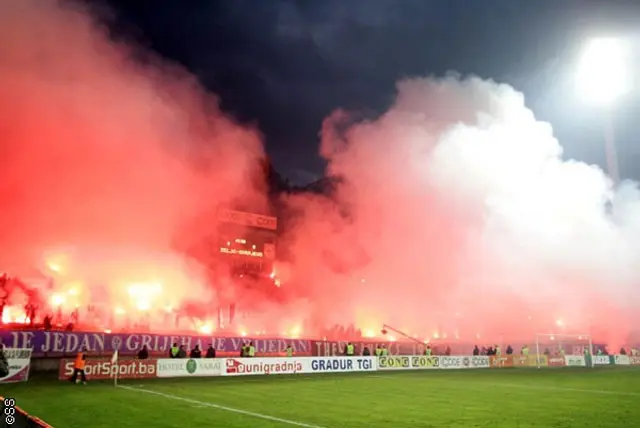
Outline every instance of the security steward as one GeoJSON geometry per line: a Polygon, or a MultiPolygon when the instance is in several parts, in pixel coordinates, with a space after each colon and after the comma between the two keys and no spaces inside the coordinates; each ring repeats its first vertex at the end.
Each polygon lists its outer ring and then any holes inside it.
{"type": "Polygon", "coordinates": [[[174,343],[170,349],[169,357],[172,358],[178,358],[178,356],[180,349],[177,343],[174,343]]]}
{"type": "Polygon", "coordinates": [[[293,348],[291,344],[289,344],[286,349],[286,356],[289,357],[293,357],[294,353],[293,348]]]}
{"type": "Polygon", "coordinates": [[[255,355],[256,350],[253,344],[253,342],[250,342],[248,348],[248,357],[252,358],[256,356],[255,355]]]}
{"type": "Polygon", "coordinates": [[[85,375],[86,355],[87,350],[84,346],[81,351],[77,353],[77,355],[74,364],[74,370],[72,375],[70,379],[71,383],[75,384],[78,383],[78,376],[79,374],[83,385],[87,385],[86,373],[85,375]]]}
{"type": "Polygon", "coordinates": [[[351,357],[355,355],[355,346],[350,342],[346,345],[345,350],[346,357],[347,356],[351,356],[351,357]]]}

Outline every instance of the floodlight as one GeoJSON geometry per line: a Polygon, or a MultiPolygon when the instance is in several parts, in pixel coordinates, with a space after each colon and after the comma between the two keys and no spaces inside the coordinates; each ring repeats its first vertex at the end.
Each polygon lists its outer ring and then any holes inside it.
{"type": "Polygon", "coordinates": [[[612,105],[618,98],[630,90],[631,84],[631,78],[629,74],[628,57],[629,53],[625,41],[613,38],[601,38],[592,40],[583,51],[576,78],[578,92],[584,99],[590,103],[605,107],[612,105]]]}

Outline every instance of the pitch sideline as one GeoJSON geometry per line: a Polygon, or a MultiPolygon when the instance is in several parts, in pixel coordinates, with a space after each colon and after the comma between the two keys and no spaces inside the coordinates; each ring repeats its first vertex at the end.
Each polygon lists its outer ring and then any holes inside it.
{"type": "Polygon", "coordinates": [[[176,401],[180,401],[206,408],[212,408],[238,414],[249,416],[260,419],[267,420],[293,426],[296,426],[306,428],[327,428],[320,426],[276,417],[268,415],[244,410],[207,402],[192,399],[171,394],[164,393],[157,391],[127,386],[119,385],[116,387],[131,391],[141,392],[162,397],[176,401]]]}

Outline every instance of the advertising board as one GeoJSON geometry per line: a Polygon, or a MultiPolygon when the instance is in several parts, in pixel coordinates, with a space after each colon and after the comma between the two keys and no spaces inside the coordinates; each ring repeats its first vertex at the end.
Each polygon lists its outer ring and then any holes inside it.
{"type": "Polygon", "coordinates": [[[310,368],[310,373],[350,372],[377,371],[377,361],[375,357],[316,357],[314,358],[301,358],[304,359],[309,360],[310,368]]]}
{"type": "Polygon", "coordinates": [[[381,370],[399,370],[410,369],[412,368],[411,357],[407,356],[382,356],[378,358],[378,368],[381,370]]]}
{"type": "Polygon", "coordinates": [[[488,356],[472,356],[470,360],[470,367],[473,368],[489,368],[491,367],[490,362],[490,357],[488,356]]]}
{"type": "Polygon", "coordinates": [[[630,365],[630,357],[627,355],[615,355],[614,358],[614,363],[617,365],[630,365]]]}
{"type": "Polygon", "coordinates": [[[412,356],[411,359],[411,367],[415,369],[436,369],[440,367],[440,356],[412,356]]]}
{"type": "Polygon", "coordinates": [[[287,374],[307,373],[310,372],[310,365],[308,359],[298,358],[227,358],[224,363],[223,374],[225,376],[256,375],[287,374]]]}
{"type": "Polygon", "coordinates": [[[607,355],[597,355],[592,357],[593,364],[596,365],[607,365],[611,364],[611,360],[609,356],[607,355]]]}
{"type": "Polygon", "coordinates": [[[223,359],[208,359],[157,359],[157,377],[197,377],[222,376],[223,359]]]}
{"type": "MultiPolygon", "coordinates": [[[[118,379],[140,379],[153,378],[157,377],[156,360],[151,359],[147,360],[122,359],[114,363],[109,359],[87,359],[85,363],[85,370],[88,380],[101,380],[113,378],[117,375],[118,379]]],[[[74,367],[74,360],[70,359],[61,359],[59,368],[58,379],[63,380],[69,379],[73,373],[74,367]]]]}
{"type": "Polygon", "coordinates": [[[254,375],[295,374],[312,373],[355,372],[376,371],[378,368],[377,359],[374,357],[296,357],[292,358],[226,358],[222,371],[224,376],[254,375]]]}
{"type": "Polygon", "coordinates": [[[585,367],[586,365],[586,361],[584,356],[582,355],[567,355],[569,356],[565,356],[565,365],[571,367],[585,367]]]}
{"type": "Polygon", "coordinates": [[[31,349],[11,348],[4,348],[2,351],[4,356],[7,361],[7,366],[3,368],[2,372],[0,372],[0,383],[24,382],[28,380],[32,353],[31,349]]]}
{"type": "Polygon", "coordinates": [[[631,356],[630,355],[629,360],[630,365],[640,365],[640,356],[631,356]]]}
{"type": "Polygon", "coordinates": [[[564,367],[565,365],[565,358],[560,356],[552,356],[548,357],[548,366],[553,367],[564,367]]]}
{"type": "Polygon", "coordinates": [[[512,367],[514,366],[513,359],[511,355],[505,355],[501,356],[491,356],[490,359],[490,367],[493,368],[503,368],[512,367]]]}
{"type": "Polygon", "coordinates": [[[471,364],[471,357],[465,356],[440,356],[440,368],[445,369],[461,369],[470,368],[471,364]]]}

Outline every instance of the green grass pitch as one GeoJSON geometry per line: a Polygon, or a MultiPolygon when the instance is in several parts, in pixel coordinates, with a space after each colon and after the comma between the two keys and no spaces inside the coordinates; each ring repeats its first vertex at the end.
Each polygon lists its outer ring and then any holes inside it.
{"type": "Polygon", "coordinates": [[[382,372],[341,375],[305,375],[127,381],[116,387],[110,382],[95,382],[85,386],[38,378],[23,384],[2,385],[1,394],[16,399],[18,406],[50,423],[55,428],[149,427],[168,428],[180,427],[269,428],[305,427],[310,428],[466,427],[612,428],[640,426],[640,367],[607,367],[592,369],[507,369],[497,370],[382,372]]]}

